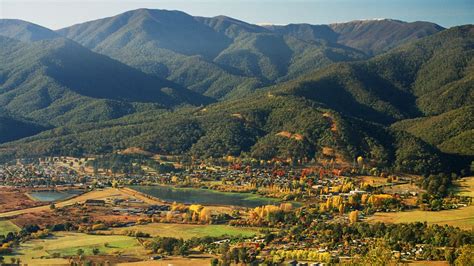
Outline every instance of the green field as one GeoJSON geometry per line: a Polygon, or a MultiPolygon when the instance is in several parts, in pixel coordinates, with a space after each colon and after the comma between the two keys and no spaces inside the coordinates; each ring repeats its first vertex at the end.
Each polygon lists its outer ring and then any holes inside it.
{"type": "Polygon", "coordinates": [[[55,233],[52,238],[31,240],[21,244],[20,248],[16,249],[14,256],[5,256],[5,261],[10,261],[10,257],[20,258],[23,263],[27,263],[31,265],[68,265],[68,260],[60,258],[52,258],[56,255],[60,257],[77,255],[78,250],[82,249],[85,255],[91,255],[94,248],[98,249],[102,255],[115,255],[130,256],[145,259],[147,258],[147,252],[139,243],[135,238],[121,235],[126,230],[137,230],[148,233],[154,236],[164,236],[188,239],[194,236],[198,237],[203,236],[241,235],[246,236],[252,236],[258,234],[258,230],[254,228],[242,228],[232,227],[225,225],[200,225],[178,224],[154,224],[141,225],[124,228],[116,228],[103,233],[112,233],[115,235],[90,235],[81,233],[63,232],[55,233]]]}
{"type": "Polygon", "coordinates": [[[124,234],[126,230],[135,230],[150,234],[152,236],[173,237],[178,238],[189,239],[193,237],[201,237],[208,236],[217,237],[225,235],[234,236],[243,235],[241,236],[250,237],[258,234],[258,229],[254,228],[242,228],[225,225],[202,225],[180,224],[152,223],[151,224],[131,226],[133,227],[111,229],[112,233],[117,234],[124,234]]]}
{"type": "Polygon", "coordinates": [[[0,235],[5,235],[9,233],[10,232],[16,232],[20,230],[20,228],[11,222],[7,220],[0,220],[0,235]]]}
{"type": "Polygon", "coordinates": [[[67,260],[61,259],[52,259],[55,252],[59,257],[76,255],[78,250],[82,249],[86,255],[92,254],[92,249],[96,248],[100,250],[100,254],[121,255],[127,256],[142,257],[146,256],[146,250],[140,245],[136,239],[131,237],[118,235],[91,235],[79,233],[61,232],[49,238],[43,239],[32,240],[22,244],[19,249],[15,250],[15,256],[6,256],[6,261],[10,261],[10,257],[19,257],[23,263],[27,263],[32,265],[43,264],[56,264],[67,263],[67,260]]]}

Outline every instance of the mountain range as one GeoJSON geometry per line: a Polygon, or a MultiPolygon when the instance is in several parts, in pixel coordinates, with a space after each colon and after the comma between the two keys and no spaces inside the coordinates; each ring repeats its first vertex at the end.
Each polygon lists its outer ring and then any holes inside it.
{"type": "Polygon", "coordinates": [[[474,96],[474,26],[467,25],[446,29],[429,22],[404,22],[390,19],[357,21],[325,25],[293,24],[282,26],[259,26],[223,16],[209,18],[192,16],[179,11],[137,9],[111,17],[83,23],[55,31],[27,22],[16,20],[0,20],[0,105],[5,114],[0,119],[0,132],[19,132],[1,139],[0,153],[4,159],[22,156],[38,156],[51,154],[76,155],[106,153],[133,147],[162,154],[191,154],[204,157],[240,155],[263,159],[280,158],[332,158],[349,162],[362,155],[378,167],[417,173],[464,170],[474,157],[474,123],[472,119],[474,96]]]}

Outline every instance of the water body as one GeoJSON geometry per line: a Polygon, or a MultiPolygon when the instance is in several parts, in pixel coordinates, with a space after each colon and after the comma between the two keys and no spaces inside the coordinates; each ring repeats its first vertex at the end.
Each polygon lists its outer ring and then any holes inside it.
{"type": "Polygon", "coordinates": [[[278,205],[281,201],[277,199],[263,197],[249,193],[241,193],[221,192],[207,189],[187,188],[177,188],[169,186],[163,186],[131,186],[131,188],[138,191],[161,199],[168,202],[177,202],[189,204],[216,205],[229,205],[253,208],[264,205],[278,205]]]}
{"type": "Polygon", "coordinates": [[[39,201],[44,202],[51,202],[63,200],[70,198],[77,195],[81,193],[82,192],[76,191],[39,191],[37,192],[32,192],[28,193],[30,196],[39,201]]]}

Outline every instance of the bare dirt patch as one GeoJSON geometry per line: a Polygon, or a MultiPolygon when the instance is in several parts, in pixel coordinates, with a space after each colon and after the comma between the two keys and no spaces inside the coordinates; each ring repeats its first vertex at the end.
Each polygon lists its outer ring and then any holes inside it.
{"type": "Polygon", "coordinates": [[[0,187],[0,212],[5,212],[24,209],[38,206],[45,205],[45,203],[38,202],[33,200],[26,195],[28,189],[4,187],[0,187]]]}

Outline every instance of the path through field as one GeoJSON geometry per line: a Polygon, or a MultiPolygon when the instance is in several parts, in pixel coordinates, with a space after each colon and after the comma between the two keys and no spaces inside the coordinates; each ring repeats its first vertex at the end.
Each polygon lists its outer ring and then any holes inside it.
{"type": "MultiPolygon", "coordinates": [[[[139,193],[134,193],[134,191],[129,189],[108,188],[100,190],[95,190],[61,202],[55,203],[56,207],[63,207],[73,205],[77,203],[82,203],[89,199],[104,199],[112,197],[124,196],[129,197],[134,197],[143,201],[150,204],[154,204],[161,203],[157,201],[157,200],[145,197],[139,193]]],[[[0,218],[11,217],[27,213],[39,212],[44,211],[49,211],[50,209],[49,205],[44,205],[46,206],[41,206],[19,210],[0,213],[0,218]]]]}

